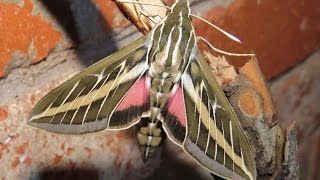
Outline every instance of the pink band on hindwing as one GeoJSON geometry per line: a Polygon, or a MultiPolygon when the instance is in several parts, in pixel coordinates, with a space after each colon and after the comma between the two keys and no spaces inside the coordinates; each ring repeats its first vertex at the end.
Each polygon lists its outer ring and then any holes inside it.
{"type": "Polygon", "coordinates": [[[182,88],[180,87],[174,87],[172,93],[172,94],[169,99],[168,112],[176,117],[178,121],[179,121],[181,125],[185,127],[186,125],[186,116],[185,103],[182,88]]]}
{"type": "Polygon", "coordinates": [[[131,88],[120,103],[116,109],[116,111],[121,111],[129,108],[133,106],[143,106],[146,102],[147,101],[150,94],[150,77],[141,77],[131,88]]]}

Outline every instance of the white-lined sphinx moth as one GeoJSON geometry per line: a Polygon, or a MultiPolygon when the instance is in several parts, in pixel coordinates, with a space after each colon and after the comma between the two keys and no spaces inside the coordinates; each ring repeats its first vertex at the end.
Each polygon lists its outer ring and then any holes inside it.
{"type": "Polygon", "coordinates": [[[138,130],[137,137],[144,160],[148,159],[157,147],[162,143],[163,130],[171,141],[183,148],[185,152],[192,156],[194,160],[210,172],[229,179],[256,179],[255,164],[247,141],[237,118],[223,92],[214,79],[206,62],[199,51],[196,42],[196,38],[191,21],[189,4],[187,0],[179,0],[174,4],[170,13],[147,35],[140,38],[121,50],[88,68],[51,92],[38,102],[30,115],[28,123],[32,125],[52,132],[80,134],[105,130],[120,130],[129,128],[138,123],[138,130]]]}

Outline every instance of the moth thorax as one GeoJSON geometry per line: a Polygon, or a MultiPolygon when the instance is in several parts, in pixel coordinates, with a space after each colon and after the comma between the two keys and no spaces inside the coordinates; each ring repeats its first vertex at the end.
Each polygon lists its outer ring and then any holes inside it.
{"type": "Polygon", "coordinates": [[[149,71],[149,75],[153,78],[158,78],[165,79],[166,81],[177,82],[175,81],[177,78],[181,74],[180,65],[181,64],[173,66],[169,67],[165,66],[165,65],[158,61],[153,61],[151,64],[149,71]]]}
{"type": "Polygon", "coordinates": [[[178,69],[182,61],[181,55],[179,47],[176,47],[176,48],[173,53],[172,51],[170,54],[165,54],[165,52],[158,52],[155,56],[155,58],[153,62],[154,64],[164,71],[167,71],[171,69],[178,69]]]}

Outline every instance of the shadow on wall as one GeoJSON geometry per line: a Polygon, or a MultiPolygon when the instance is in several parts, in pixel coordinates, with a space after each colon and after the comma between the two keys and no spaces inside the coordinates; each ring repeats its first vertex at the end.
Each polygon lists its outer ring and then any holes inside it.
{"type": "MultiPolygon", "coordinates": [[[[188,180],[215,180],[215,179],[210,176],[205,176],[201,174],[202,170],[206,171],[205,170],[198,166],[190,163],[190,156],[186,155],[184,151],[178,151],[179,147],[174,144],[167,138],[163,144],[162,143],[160,158],[161,163],[160,163],[158,168],[156,169],[155,170],[153,174],[143,180],[175,180],[179,179],[188,180]],[[182,157],[180,153],[184,153],[182,155],[182,157]],[[172,150],[175,149],[177,150],[172,150]]],[[[216,179],[216,180],[220,180],[221,179],[216,179]]]]}
{"type": "MultiPolygon", "coordinates": [[[[153,171],[155,172],[148,177],[142,178],[140,177],[144,175],[134,174],[137,172],[143,172],[140,170],[138,170],[133,167],[132,168],[135,172],[131,172],[135,175],[130,174],[129,176],[123,175],[122,179],[128,179],[133,180],[137,179],[142,180],[174,180],[178,179],[191,180],[222,180],[224,179],[216,176],[212,177],[210,176],[204,177],[198,169],[191,165],[177,158],[177,154],[170,152],[166,146],[162,146],[163,149],[159,151],[161,158],[161,162],[158,168],[153,171]]],[[[90,163],[86,164],[81,164],[81,167],[75,167],[77,168],[69,167],[51,167],[40,169],[33,179],[46,180],[57,180],[55,179],[64,180],[70,179],[77,180],[88,180],[86,179],[95,180],[101,179],[112,180],[118,179],[114,177],[107,177],[104,172],[111,173],[102,166],[98,169],[90,167],[90,163]]],[[[148,162],[144,165],[147,166],[148,162]]]]}
{"type": "MultiPolygon", "coordinates": [[[[56,19],[58,24],[63,28],[64,32],[66,32],[67,36],[71,39],[73,43],[78,44],[80,43],[80,38],[78,30],[76,25],[76,21],[73,17],[73,14],[71,8],[71,4],[69,0],[57,0],[53,1],[49,0],[40,0],[40,1],[45,7],[50,14],[56,19]]],[[[95,8],[95,6],[91,3],[87,3],[93,8],[95,8]]],[[[100,12],[98,11],[96,10],[96,12],[100,12]]]]}
{"type": "Polygon", "coordinates": [[[57,0],[53,1],[49,0],[39,0],[41,3],[47,10],[55,19],[67,36],[77,48],[77,51],[76,51],[78,58],[85,67],[89,66],[117,50],[116,43],[112,35],[109,31],[112,29],[110,25],[105,20],[99,9],[97,7],[92,1],[88,0],[83,1],[71,0],[57,0]]]}
{"type": "Polygon", "coordinates": [[[94,169],[86,168],[69,169],[63,168],[58,168],[54,169],[44,169],[44,170],[40,172],[38,176],[40,180],[58,180],[56,179],[63,180],[68,180],[72,179],[77,180],[89,180],[87,179],[94,180],[98,180],[99,178],[98,171],[94,169]]]}

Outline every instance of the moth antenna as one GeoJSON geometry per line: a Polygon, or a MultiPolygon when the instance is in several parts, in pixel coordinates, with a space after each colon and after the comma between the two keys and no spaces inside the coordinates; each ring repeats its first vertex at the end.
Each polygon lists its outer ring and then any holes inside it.
{"type": "Polygon", "coordinates": [[[159,5],[150,3],[140,2],[132,1],[120,0],[115,1],[118,3],[123,3],[136,4],[147,5],[152,6],[165,8],[169,10],[173,9],[172,8],[164,5],[159,5]]]}
{"type": "Polygon", "coordinates": [[[255,56],[255,54],[245,54],[233,53],[218,49],[219,48],[215,48],[212,44],[211,46],[211,43],[207,41],[207,40],[200,36],[197,36],[198,40],[202,40],[208,47],[214,51],[227,55],[232,56],[255,56]]]}
{"type": "Polygon", "coordinates": [[[203,18],[202,18],[199,16],[192,14],[190,14],[191,16],[197,18],[206,23],[212,27],[216,29],[221,32],[229,38],[237,42],[241,43],[241,42],[238,38],[223,30],[217,26],[211,23],[203,18]]]}

